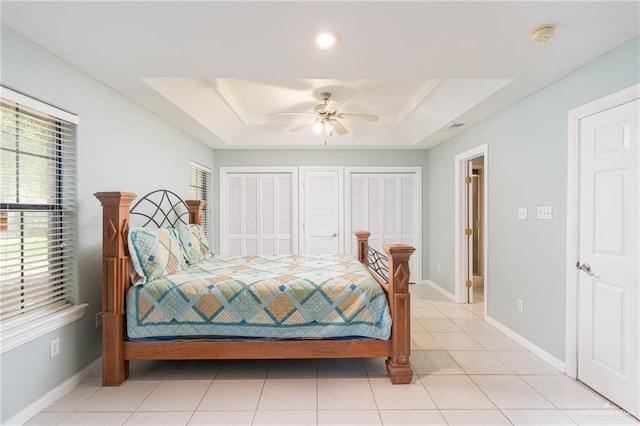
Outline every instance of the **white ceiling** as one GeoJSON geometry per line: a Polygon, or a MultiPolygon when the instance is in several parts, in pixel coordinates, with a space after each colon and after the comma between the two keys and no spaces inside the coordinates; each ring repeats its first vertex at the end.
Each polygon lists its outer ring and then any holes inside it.
{"type": "Polygon", "coordinates": [[[640,33],[640,2],[586,1],[511,1],[412,1],[408,2],[356,1],[287,2],[245,1],[38,2],[1,1],[1,22],[214,148],[270,148],[313,147],[327,143],[332,147],[387,148],[428,148],[547,85],[640,33]],[[344,103],[339,111],[380,115],[379,123],[343,121],[350,133],[343,136],[316,136],[307,128],[294,133],[287,130],[309,117],[278,114],[284,112],[311,112],[322,91],[331,91],[334,98],[344,103]],[[312,47],[312,34],[324,28],[340,32],[343,41],[335,50],[323,51],[312,47]],[[546,43],[531,43],[528,35],[531,29],[544,23],[556,23],[556,35],[546,43]],[[465,123],[458,130],[447,130],[450,123],[465,123]]]}

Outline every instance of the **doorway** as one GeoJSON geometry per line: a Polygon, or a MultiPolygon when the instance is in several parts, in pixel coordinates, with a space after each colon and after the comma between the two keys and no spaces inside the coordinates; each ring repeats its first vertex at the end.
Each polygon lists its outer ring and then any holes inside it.
{"type": "Polygon", "coordinates": [[[637,85],[571,111],[569,115],[569,127],[567,245],[567,374],[591,387],[636,417],[640,416],[640,282],[640,210],[638,203],[640,196],[640,137],[639,126],[640,104],[638,93],[640,86],[637,85]]]}
{"type": "Polygon", "coordinates": [[[455,253],[456,264],[455,271],[455,295],[457,303],[484,303],[484,314],[486,317],[487,274],[487,257],[488,243],[486,237],[487,233],[488,167],[488,146],[484,144],[473,149],[457,155],[455,159],[455,186],[456,190],[455,207],[456,238],[455,253]]]}
{"type": "Polygon", "coordinates": [[[484,178],[484,155],[469,160],[472,168],[471,175],[471,208],[470,215],[472,232],[471,239],[471,245],[468,249],[472,258],[472,280],[473,296],[472,301],[478,302],[483,300],[484,278],[483,266],[484,252],[484,246],[483,242],[485,235],[483,224],[484,210],[483,198],[484,178]]]}

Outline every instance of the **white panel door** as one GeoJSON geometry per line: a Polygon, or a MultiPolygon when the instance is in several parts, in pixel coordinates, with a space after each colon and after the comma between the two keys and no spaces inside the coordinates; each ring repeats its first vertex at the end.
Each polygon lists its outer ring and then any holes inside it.
{"type": "Polygon", "coordinates": [[[580,127],[580,201],[579,270],[578,365],[578,378],[625,409],[637,416],[640,411],[639,373],[639,323],[639,290],[640,272],[639,259],[640,221],[639,210],[640,178],[638,173],[640,158],[638,123],[640,101],[637,100],[581,119],[580,127]]]}
{"type": "Polygon", "coordinates": [[[342,236],[343,227],[342,184],[342,169],[325,169],[305,168],[301,170],[302,183],[301,187],[302,193],[302,247],[303,253],[314,254],[343,253],[342,236]]]}

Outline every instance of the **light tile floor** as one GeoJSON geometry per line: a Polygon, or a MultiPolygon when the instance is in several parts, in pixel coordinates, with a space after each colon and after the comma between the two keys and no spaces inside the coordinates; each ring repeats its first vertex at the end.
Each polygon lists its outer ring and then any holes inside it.
{"type": "Polygon", "coordinates": [[[585,386],[564,375],[483,321],[482,293],[477,293],[475,305],[459,305],[451,302],[425,284],[412,286],[412,365],[415,371],[413,384],[393,386],[387,379],[383,359],[243,361],[132,361],[130,379],[118,387],[101,387],[100,369],[96,368],[73,390],[30,420],[29,425],[55,424],[72,425],[445,425],[589,425],[640,424],[634,419],[585,386]]]}

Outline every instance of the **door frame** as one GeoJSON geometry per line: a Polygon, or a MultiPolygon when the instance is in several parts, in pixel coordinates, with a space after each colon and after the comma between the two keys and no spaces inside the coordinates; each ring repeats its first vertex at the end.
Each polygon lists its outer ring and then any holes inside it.
{"type": "Polygon", "coordinates": [[[488,260],[489,256],[488,241],[489,229],[488,225],[489,209],[488,203],[489,187],[489,170],[488,166],[489,156],[488,144],[485,143],[455,156],[454,189],[455,198],[454,203],[454,257],[455,261],[454,270],[454,286],[455,292],[454,296],[457,303],[465,303],[465,295],[464,274],[467,260],[465,246],[466,237],[464,231],[466,227],[465,218],[467,213],[462,210],[467,208],[465,180],[467,162],[477,157],[483,156],[483,183],[482,187],[483,193],[483,224],[483,247],[484,311],[484,317],[487,317],[488,298],[487,298],[489,282],[488,275],[488,260]]]}
{"type": "Polygon", "coordinates": [[[306,248],[305,244],[306,234],[306,230],[304,224],[305,219],[306,199],[305,176],[306,172],[337,172],[338,174],[338,236],[338,249],[339,253],[345,253],[345,212],[344,207],[345,203],[344,192],[344,168],[341,166],[300,166],[298,176],[298,198],[299,202],[298,209],[299,210],[298,219],[299,238],[298,247],[300,253],[305,253],[306,248]]]}
{"type": "Polygon", "coordinates": [[[578,239],[579,231],[579,189],[580,127],[581,119],[588,116],[635,100],[640,98],[640,83],[632,86],[568,111],[567,184],[567,202],[566,275],[566,319],[565,374],[574,379],[578,379],[578,299],[579,295],[577,285],[579,272],[575,266],[578,256],[579,243],[578,239]]]}

